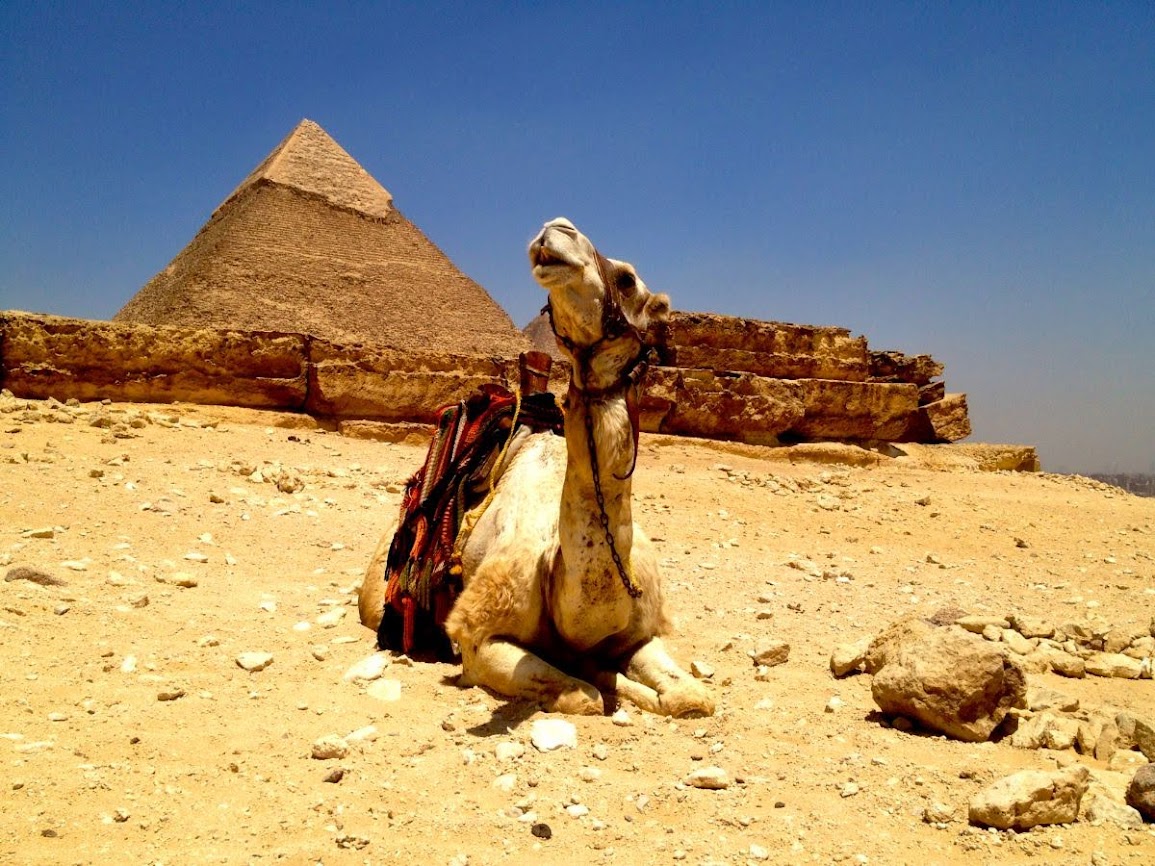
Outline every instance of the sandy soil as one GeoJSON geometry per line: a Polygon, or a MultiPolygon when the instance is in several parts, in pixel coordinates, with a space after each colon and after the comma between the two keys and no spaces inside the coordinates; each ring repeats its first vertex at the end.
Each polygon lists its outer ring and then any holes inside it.
{"type": "MultiPolygon", "coordinates": [[[[0,792],[0,863],[428,863],[432,864],[605,863],[1139,864],[1155,862],[1155,832],[1081,823],[1014,834],[967,826],[966,803],[980,787],[1009,772],[1077,759],[1107,778],[1105,765],[1072,753],[1016,750],[1006,743],[968,744],[889,728],[874,712],[867,675],[833,680],[827,662],[833,645],[874,633],[895,618],[956,606],[973,613],[1026,612],[1060,621],[1094,618],[1121,625],[1146,625],[1155,610],[1155,502],[1079,478],[931,469],[905,458],[867,469],[785,460],[748,447],[731,453],[684,440],[644,438],[635,487],[638,517],[658,541],[679,632],[670,641],[678,658],[711,666],[719,713],[710,719],[674,722],[631,710],[629,727],[604,718],[576,718],[578,748],[541,754],[528,743],[536,709],[456,686],[454,665],[393,663],[384,675],[401,683],[400,700],[382,701],[343,674],[373,651],[373,636],[356,622],[355,587],[424,447],[346,439],[292,416],[183,406],[58,407],[9,402],[0,416],[0,571],[31,565],[68,583],[50,587],[19,580],[0,583],[0,792]],[[791,643],[790,660],[759,682],[746,651],[768,636],[791,643]],[[724,768],[735,782],[722,792],[686,788],[681,779],[708,764],[724,768]],[[344,759],[311,758],[315,739],[363,731],[344,759]],[[923,811],[937,801],[954,811],[945,829],[923,823],[923,811]],[[245,652],[271,653],[271,665],[251,674],[236,664],[245,652]],[[789,567],[792,556],[819,563],[827,577],[789,567]],[[500,743],[523,743],[524,755],[497,760],[500,743]],[[533,824],[548,824],[552,838],[533,836],[533,824]]],[[[1155,682],[1034,676],[1086,705],[1112,705],[1155,717],[1155,682]]]]}

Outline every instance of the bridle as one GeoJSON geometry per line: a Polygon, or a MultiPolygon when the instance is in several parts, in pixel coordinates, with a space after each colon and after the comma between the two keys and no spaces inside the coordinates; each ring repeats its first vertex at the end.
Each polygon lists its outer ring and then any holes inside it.
{"type": "Polygon", "coordinates": [[[548,300],[542,312],[547,314],[553,334],[574,359],[577,368],[571,377],[568,403],[573,399],[583,404],[586,438],[601,527],[623,586],[631,597],[638,598],[642,593],[618,553],[611,529],[601,486],[600,471],[593,425],[592,404],[603,401],[620,392],[624,392],[631,432],[633,448],[631,466],[624,476],[613,475],[619,481],[630,479],[636,467],[640,432],[639,390],[641,382],[649,365],[652,347],[646,337],[627,317],[621,304],[621,291],[610,277],[612,269],[608,260],[595,249],[594,254],[600,278],[605,291],[602,312],[602,336],[591,344],[583,346],[558,333],[554,321],[552,303],[548,300]],[[615,381],[607,386],[598,388],[590,386],[593,358],[601,346],[627,336],[637,341],[638,351],[622,370],[615,381]]]}

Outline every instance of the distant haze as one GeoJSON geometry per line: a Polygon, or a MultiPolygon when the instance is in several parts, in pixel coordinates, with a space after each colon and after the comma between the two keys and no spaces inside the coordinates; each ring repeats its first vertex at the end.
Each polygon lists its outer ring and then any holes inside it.
{"type": "Polygon", "coordinates": [[[337,4],[232,10],[226,5],[8,3],[0,11],[0,307],[107,319],[181,250],[214,209],[302,117],[315,119],[392,194],[397,207],[524,326],[545,300],[528,273],[524,245],[543,220],[568,215],[610,255],[633,261],[652,288],[669,292],[677,308],[850,328],[877,348],[932,354],[945,363],[948,390],[968,392],[975,440],[1036,444],[1048,471],[1155,472],[1155,6],[1149,2],[960,4],[723,3],[337,4]]]}

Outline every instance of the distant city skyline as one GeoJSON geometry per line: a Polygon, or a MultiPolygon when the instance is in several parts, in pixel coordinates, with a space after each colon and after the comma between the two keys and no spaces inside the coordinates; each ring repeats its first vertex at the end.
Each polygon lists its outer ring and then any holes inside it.
{"type": "Polygon", "coordinates": [[[872,348],[931,354],[945,363],[948,390],[968,392],[975,440],[1037,445],[1046,471],[1155,472],[1155,51],[1155,7],[1148,3],[871,4],[684,3],[540,4],[525,8],[446,3],[409,5],[227,8],[9,2],[0,8],[0,143],[7,169],[0,178],[0,307],[107,320],[182,249],[216,206],[302,117],[316,120],[393,195],[397,206],[524,327],[544,301],[528,272],[523,246],[544,219],[568,215],[610,255],[631,260],[652,288],[670,293],[676,308],[846,328],[866,336],[872,348]]]}

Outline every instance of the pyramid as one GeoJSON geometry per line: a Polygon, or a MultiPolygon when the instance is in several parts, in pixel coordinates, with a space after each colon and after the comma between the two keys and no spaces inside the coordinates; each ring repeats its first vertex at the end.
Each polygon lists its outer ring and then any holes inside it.
{"type": "Polygon", "coordinates": [[[300,332],[341,343],[380,344],[402,349],[510,356],[528,348],[528,341],[484,288],[460,272],[450,259],[394,206],[391,195],[317,124],[304,119],[223,202],[187,246],[115,315],[113,320],[158,325],[300,332]]]}

